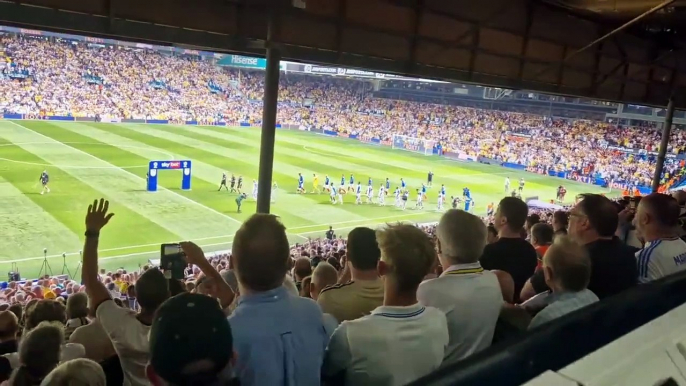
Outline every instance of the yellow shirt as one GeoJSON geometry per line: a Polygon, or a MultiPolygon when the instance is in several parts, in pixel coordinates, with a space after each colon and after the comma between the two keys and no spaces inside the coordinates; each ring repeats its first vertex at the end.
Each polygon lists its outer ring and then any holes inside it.
{"type": "Polygon", "coordinates": [[[369,314],[377,307],[381,306],[383,302],[384,292],[383,281],[379,278],[375,280],[351,281],[347,283],[330,286],[322,290],[317,301],[324,313],[328,313],[335,317],[339,322],[356,319],[369,314]]]}
{"type": "Polygon", "coordinates": [[[314,186],[318,186],[319,180],[317,176],[316,175],[313,179],[313,184],[314,186]]]}

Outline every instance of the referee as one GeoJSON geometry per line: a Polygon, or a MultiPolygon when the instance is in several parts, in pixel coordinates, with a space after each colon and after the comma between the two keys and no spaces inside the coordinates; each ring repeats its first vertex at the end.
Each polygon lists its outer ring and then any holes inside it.
{"type": "Polygon", "coordinates": [[[432,186],[432,182],[434,173],[430,170],[428,173],[427,178],[427,186],[432,186]]]}

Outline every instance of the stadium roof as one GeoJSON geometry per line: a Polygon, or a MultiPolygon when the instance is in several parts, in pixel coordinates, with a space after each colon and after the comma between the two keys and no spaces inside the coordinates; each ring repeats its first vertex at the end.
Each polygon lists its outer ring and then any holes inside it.
{"type": "Polygon", "coordinates": [[[677,108],[686,108],[686,74],[685,1],[675,0],[357,0],[0,0],[0,22],[11,25],[182,46],[221,52],[239,52],[263,56],[266,45],[276,44],[285,60],[321,63],[436,79],[470,82],[505,88],[522,89],[657,106],[665,106],[673,94],[677,108]]]}

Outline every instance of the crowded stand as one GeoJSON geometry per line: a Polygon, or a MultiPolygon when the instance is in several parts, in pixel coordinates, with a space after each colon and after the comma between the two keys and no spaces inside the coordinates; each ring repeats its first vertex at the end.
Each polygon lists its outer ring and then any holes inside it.
{"type": "MultiPolygon", "coordinates": [[[[630,186],[650,186],[661,134],[655,124],[642,122],[640,127],[620,125],[606,122],[557,118],[541,115],[489,110],[375,97],[373,84],[366,80],[286,73],[280,79],[278,122],[308,129],[326,130],[356,136],[363,140],[390,143],[396,134],[429,140],[443,153],[459,154],[463,157],[481,157],[522,165],[536,173],[566,172],[570,178],[587,181],[591,178],[603,178],[608,182],[621,181],[630,186]]],[[[211,60],[197,56],[167,53],[153,50],[5,33],[0,36],[0,112],[36,116],[96,117],[102,120],[137,119],[161,119],[176,122],[193,121],[260,124],[265,73],[259,71],[221,67],[211,60]]],[[[678,128],[672,131],[667,151],[669,156],[663,175],[666,182],[683,167],[683,162],[674,158],[686,150],[686,132],[678,128]]]]}
{"type": "MultiPolygon", "coordinates": [[[[659,193],[613,199],[591,193],[578,197],[573,205],[549,209],[533,207],[518,197],[504,197],[485,218],[457,209],[447,210],[436,224],[391,224],[375,229],[359,226],[341,238],[332,227],[323,237],[289,246],[286,229],[275,215],[253,214],[235,233],[231,251],[206,255],[193,241],[181,243],[185,268],[181,278],[151,262],[138,269],[108,272],[98,267],[98,240],[117,210],[104,199],[84,204],[85,229],[81,277],[49,276],[27,281],[13,280],[0,290],[0,381],[13,385],[401,385],[415,382],[442,366],[470,358],[494,345],[562,321],[569,314],[685,269],[686,257],[686,191],[676,191],[671,196],[659,193]]],[[[557,119],[553,117],[376,98],[368,81],[289,74],[280,78],[279,123],[353,134],[388,142],[395,134],[430,139],[447,151],[523,164],[532,172],[569,171],[581,176],[600,175],[612,180],[630,181],[635,186],[649,186],[661,135],[657,127],[626,127],[604,122],[557,119]],[[628,154],[618,147],[642,151],[628,154]]],[[[0,34],[0,112],[38,116],[58,115],[115,119],[163,119],[175,122],[260,122],[264,81],[262,72],[223,68],[199,57],[164,54],[153,50],[89,45],[71,41],[0,34]]],[[[674,130],[667,153],[676,156],[686,151],[684,131],[674,130]]],[[[674,161],[665,165],[665,180],[679,174],[684,166],[674,161]]]]}

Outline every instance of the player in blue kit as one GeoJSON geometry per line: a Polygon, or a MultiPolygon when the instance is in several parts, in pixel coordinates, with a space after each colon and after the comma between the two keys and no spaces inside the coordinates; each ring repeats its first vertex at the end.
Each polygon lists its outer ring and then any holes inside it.
{"type": "Polygon", "coordinates": [[[424,200],[426,200],[426,193],[427,189],[426,184],[425,186],[422,182],[421,193],[423,201],[424,200]]]}
{"type": "Polygon", "coordinates": [[[390,189],[390,183],[389,178],[386,178],[385,185],[385,194],[387,195],[390,189]]]}
{"type": "Polygon", "coordinates": [[[39,178],[39,180],[41,183],[43,188],[40,194],[42,195],[47,192],[47,193],[51,192],[48,186],[49,179],[49,175],[45,169],[41,174],[39,178]]]}
{"type": "Polygon", "coordinates": [[[298,173],[298,187],[297,192],[301,194],[303,194],[305,193],[304,182],[304,178],[301,173],[298,173]]]}
{"type": "Polygon", "coordinates": [[[401,190],[404,191],[406,190],[406,183],[403,179],[402,177],[401,180],[401,190]]]}
{"type": "Polygon", "coordinates": [[[372,184],[372,178],[370,177],[368,177],[368,186],[372,186],[373,182],[372,184]]]}
{"type": "Polygon", "coordinates": [[[470,212],[473,208],[474,207],[474,203],[473,199],[469,196],[465,198],[464,203],[464,209],[466,212],[470,212]]]}
{"type": "Polygon", "coordinates": [[[464,187],[466,188],[463,188],[463,198],[471,198],[471,193],[468,187],[464,187]]]}
{"type": "Polygon", "coordinates": [[[348,189],[348,191],[354,191],[355,188],[354,183],[355,182],[353,174],[350,174],[348,189]]]}
{"type": "Polygon", "coordinates": [[[330,187],[331,183],[330,179],[328,175],[325,176],[324,190],[326,191],[330,191],[330,187]]]}
{"type": "Polygon", "coordinates": [[[345,177],[343,174],[341,177],[341,188],[344,188],[345,186],[345,177]]]}
{"type": "Polygon", "coordinates": [[[356,194],[356,204],[358,205],[362,204],[361,196],[362,192],[361,184],[358,182],[355,192],[356,194]]]}

